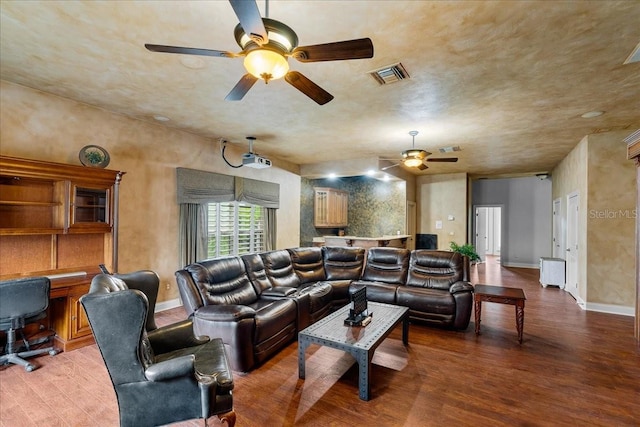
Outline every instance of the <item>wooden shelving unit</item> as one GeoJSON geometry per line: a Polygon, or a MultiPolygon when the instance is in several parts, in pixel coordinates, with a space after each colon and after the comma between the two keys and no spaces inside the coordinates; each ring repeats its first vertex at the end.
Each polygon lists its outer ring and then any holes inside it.
{"type": "Polygon", "coordinates": [[[98,265],[105,264],[111,271],[117,271],[117,239],[118,219],[117,204],[119,184],[124,172],[0,156],[0,280],[21,277],[46,276],[55,277],[52,281],[50,310],[48,318],[51,326],[57,333],[56,340],[65,351],[92,342],[91,332],[78,298],[87,292],[91,278],[99,272],[98,265]]]}

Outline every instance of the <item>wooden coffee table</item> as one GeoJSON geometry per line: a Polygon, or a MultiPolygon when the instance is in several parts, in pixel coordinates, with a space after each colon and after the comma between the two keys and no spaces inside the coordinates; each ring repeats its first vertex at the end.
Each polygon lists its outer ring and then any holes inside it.
{"type": "Polygon", "coordinates": [[[518,335],[518,342],[522,343],[523,336],[524,310],[526,297],[524,292],[521,288],[516,288],[478,284],[474,288],[475,322],[475,332],[478,336],[480,332],[481,314],[482,301],[514,305],[516,312],[516,324],[518,335]]]}
{"type": "Polygon", "coordinates": [[[350,353],[356,360],[359,366],[359,397],[363,400],[370,400],[371,363],[375,350],[400,322],[403,322],[402,340],[404,345],[408,345],[408,333],[409,319],[407,307],[372,302],[368,302],[368,309],[372,316],[372,320],[366,327],[344,326],[344,320],[348,317],[350,305],[344,307],[299,332],[298,337],[298,352],[299,378],[305,379],[305,351],[311,343],[338,349],[350,353]]]}

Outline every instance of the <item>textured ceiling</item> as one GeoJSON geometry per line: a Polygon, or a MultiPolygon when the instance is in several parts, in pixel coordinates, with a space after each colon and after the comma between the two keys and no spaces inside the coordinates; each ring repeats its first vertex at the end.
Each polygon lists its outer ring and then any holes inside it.
{"type": "MultiPolygon", "coordinates": [[[[376,49],[373,59],[312,63],[288,62],[336,98],[321,107],[282,80],[258,84],[238,103],[223,100],[244,73],[242,58],[198,57],[148,52],[144,42],[239,52],[232,33],[238,19],[227,1],[2,1],[0,29],[0,78],[150,122],[155,114],[171,118],[165,125],[211,138],[243,143],[249,134],[258,138],[254,149],[261,154],[304,165],[335,160],[378,157],[394,158],[411,145],[410,130],[419,130],[415,145],[442,157],[437,148],[460,145],[459,163],[433,163],[420,174],[462,172],[485,175],[549,171],[587,134],[611,130],[640,128],[640,63],[622,64],[640,41],[640,1],[498,1],[270,1],[268,17],[284,22],[295,30],[302,46],[370,36],[376,49]],[[401,61],[411,78],[381,87],[367,72],[401,61]],[[600,118],[583,119],[580,114],[594,110],[606,111],[600,118]]],[[[265,3],[258,1],[264,17],[265,3]]]]}

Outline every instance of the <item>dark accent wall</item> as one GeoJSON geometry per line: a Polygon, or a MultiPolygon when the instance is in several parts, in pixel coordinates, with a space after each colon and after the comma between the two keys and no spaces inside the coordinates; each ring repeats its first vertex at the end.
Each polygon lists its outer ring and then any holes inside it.
{"type": "Polygon", "coordinates": [[[313,180],[301,178],[300,246],[311,246],[313,238],[328,235],[338,235],[338,229],[315,228],[313,225],[314,187],[328,187],[347,191],[349,195],[348,206],[348,226],[344,230],[346,235],[365,237],[376,237],[394,234],[398,231],[405,234],[406,210],[406,185],[404,181],[392,181],[386,182],[371,178],[363,176],[329,179],[317,179],[313,180]]]}

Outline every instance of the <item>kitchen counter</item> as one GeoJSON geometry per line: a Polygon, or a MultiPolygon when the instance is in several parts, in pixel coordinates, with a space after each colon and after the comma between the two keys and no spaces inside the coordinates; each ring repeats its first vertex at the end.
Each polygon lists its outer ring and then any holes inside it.
{"type": "Polygon", "coordinates": [[[324,236],[325,246],[343,246],[368,248],[373,247],[389,247],[406,248],[406,242],[410,235],[386,235],[388,236],[372,237],[350,236],[324,236]]]}

